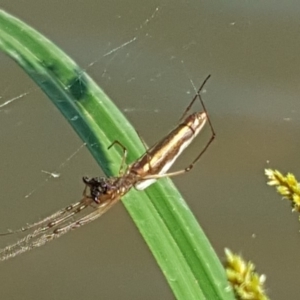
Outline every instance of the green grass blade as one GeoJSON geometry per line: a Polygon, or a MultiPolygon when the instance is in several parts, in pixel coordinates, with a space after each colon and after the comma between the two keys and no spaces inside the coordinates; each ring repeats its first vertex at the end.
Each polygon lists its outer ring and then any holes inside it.
{"type": "MultiPolygon", "coordinates": [[[[68,56],[42,35],[24,23],[0,10],[0,48],[18,63],[48,96],[87,145],[93,156],[107,175],[116,174],[121,160],[121,152],[114,148],[108,151],[107,148],[116,137],[127,147],[129,155],[129,161],[133,161],[143,153],[144,149],[135,131],[121,113],[89,76],[78,67],[68,56]]],[[[228,286],[223,268],[196,220],[179,193],[169,179],[163,179],[148,188],[145,192],[131,191],[124,197],[123,202],[142,235],[147,243],[166,277],[177,299],[234,299],[232,292],[228,290],[228,286]]]]}

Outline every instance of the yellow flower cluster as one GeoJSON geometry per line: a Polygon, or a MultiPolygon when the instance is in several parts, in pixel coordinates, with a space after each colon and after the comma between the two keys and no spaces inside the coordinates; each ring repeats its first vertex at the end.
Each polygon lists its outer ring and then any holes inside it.
{"type": "Polygon", "coordinates": [[[285,176],[281,174],[278,170],[266,169],[265,171],[265,175],[267,176],[269,180],[268,185],[272,186],[276,186],[277,192],[283,196],[285,198],[291,201],[292,201],[293,210],[296,211],[300,212],[300,187],[298,182],[295,177],[292,173],[289,173],[285,176]]]}
{"type": "Polygon", "coordinates": [[[251,262],[245,262],[242,257],[236,254],[233,254],[230,250],[226,248],[225,252],[227,260],[226,272],[228,280],[232,286],[239,300],[266,300],[270,299],[266,296],[264,288],[264,283],[266,279],[266,275],[260,275],[255,272],[255,265],[251,262]]]}

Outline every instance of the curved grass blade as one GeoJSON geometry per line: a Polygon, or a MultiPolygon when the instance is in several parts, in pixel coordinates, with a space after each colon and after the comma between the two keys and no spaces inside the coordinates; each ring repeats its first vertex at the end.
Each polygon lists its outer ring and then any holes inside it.
{"type": "MultiPolygon", "coordinates": [[[[0,48],[18,63],[48,96],[87,145],[92,154],[105,173],[109,175],[116,174],[122,156],[115,148],[107,151],[107,147],[113,142],[114,137],[118,136],[121,143],[126,145],[129,154],[128,158],[131,162],[145,151],[135,131],[121,113],[89,76],[78,67],[64,52],[43,36],[27,25],[3,11],[0,11],[0,48]]],[[[232,292],[228,287],[224,270],[212,248],[193,215],[169,179],[163,179],[143,192],[131,191],[124,197],[123,202],[156,259],[167,279],[177,299],[234,299],[232,292]]]]}

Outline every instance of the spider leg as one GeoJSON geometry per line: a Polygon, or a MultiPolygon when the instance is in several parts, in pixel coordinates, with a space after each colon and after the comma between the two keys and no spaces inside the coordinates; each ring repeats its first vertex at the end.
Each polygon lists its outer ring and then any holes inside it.
{"type": "Polygon", "coordinates": [[[96,207],[94,211],[87,213],[79,218],[69,223],[65,222],[68,220],[73,217],[74,217],[85,209],[93,204],[93,200],[89,198],[84,199],[79,202],[75,203],[72,210],[67,212],[68,214],[60,218],[54,219],[44,227],[40,227],[35,230],[31,233],[26,236],[15,243],[8,246],[0,250],[0,262],[16,256],[20,254],[41,246],[52,240],[57,238],[66,233],[72,230],[80,227],[93,221],[102,215],[108,210],[115,204],[117,203],[120,198],[119,197],[104,203],[100,206],[96,207]]]}
{"type": "Polygon", "coordinates": [[[70,205],[64,208],[41,220],[31,224],[29,224],[21,228],[14,230],[10,230],[10,229],[6,232],[4,232],[0,233],[0,236],[12,235],[13,234],[20,233],[33,229],[40,227],[41,227],[46,224],[51,224],[52,222],[56,222],[60,216],[67,215],[64,217],[68,217],[77,207],[81,205],[84,199],[80,201],[70,205]]]}

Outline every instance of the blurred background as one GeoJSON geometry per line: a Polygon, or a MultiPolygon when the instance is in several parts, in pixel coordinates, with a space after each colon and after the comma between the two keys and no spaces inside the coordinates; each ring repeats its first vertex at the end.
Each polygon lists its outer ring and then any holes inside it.
{"type": "MultiPolygon", "coordinates": [[[[224,246],[255,262],[259,272],[267,275],[267,287],[271,299],[299,299],[298,268],[300,241],[298,215],[292,214],[289,204],[280,200],[273,189],[266,185],[265,168],[277,168],[283,172],[291,171],[300,178],[299,164],[300,92],[300,49],[299,22],[300,5],[299,1],[231,1],[225,4],[218,1],[107,1],[15,1],[1,0],[1,8],[25,21],[58,45],[91,75],[129,119],[150,146],[175,126],[194,93],[193,83],[198,88],[208,74],[212,74],[203,97],[218,137],[191,173],[176,177],[174,181],[202,226],[220,258],[224,259],[224,246]]],[[[0,52],[1,77],[0,82],[0,144],[1,194],[0,227],[3,231],[36,221],[79,199],[83,190],[82,175],[94,176],[103,174],[81,141],[47,98],[19,67],[11,60],[0,52]],[[59,178],[49,178],[45,171],[60,173],[59,178]]],[[[1,296],[8,299],[175,299],[154,259],[121,202],[100,219],[45,246],[3,263],[0,268],[1,296]]],[[[199,138],[182,157],[174,169],[186,166],[199,152],[209,134],[207,129],[203,138],[199,138]]],[[[1,248],[16,240],[17,236],[0,238],[1,248]]]]}

